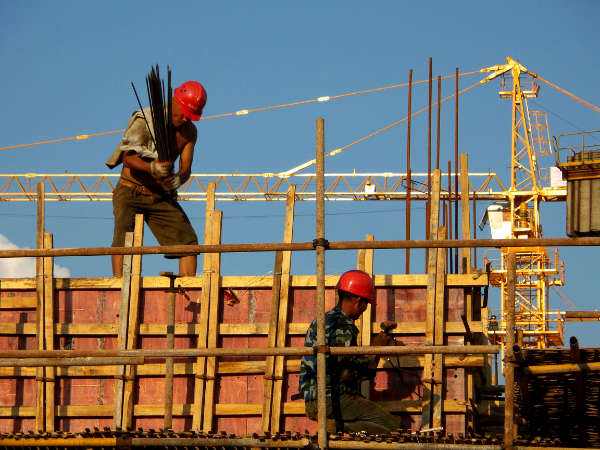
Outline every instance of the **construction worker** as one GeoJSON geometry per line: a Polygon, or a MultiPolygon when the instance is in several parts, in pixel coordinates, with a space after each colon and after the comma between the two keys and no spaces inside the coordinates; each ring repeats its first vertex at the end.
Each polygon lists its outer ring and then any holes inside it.
{"type": "MultiPolygon", "coordinates": [[[[361,382],[374,376],[379,357],[362,355],[340,356],[326,355],[326,373],[327,417],[336,421],[336,431],[358,432],[362,431],[372,434],[383,434],[400,427],[400,419],[384,410],[378,405],[362,396],[360,390],[361,382]]],[[[353,324],[367,308],[369,303],[373,305],[375,301],[375,294],[372,276],[360,270],[350,270],[341,275],[336,287],[338,298],[337,305],[326,313],[325,320],[326,346],[356,346],[359,329],[353,324]]],[[[307,417],[315,421],[317,417],[317,382],[316,355],[302,357],[300,372],[300,391],[304,397],[307,417]]],[[[311,323],[305,338],[305,346],[313,348],[316,344],[316,320],[311,323]]],[[[372,341],[372,345],[378,346],[391,344],[391,337],[382,331],[372,341]]]]}
{"type": "MultiPolygon", "coordinates": [[[[179,156],[179,170],[173,173],[173,161],[158,161],[158,153],[154,144],[150,108],[134,112],[120,142],[106,164],[111,169],[122,163],[123,167],[119,181],[113,192],[113,211],[115,219],[112,247],[123,247],[125,233],[134,230],[135,214],[143,212],[145,221],[161,245],[190,245],[198,243],[196,234],[187,216],[176,199],[176,189],[190,178],[195,143],[197,138],[197,128],[192,122],[200,119],[207,97],[204,87],[197,81],[186,81],[174,90],[172,104],[172,124],[175,129],[176,145],[179,156]]],[[[185,255],[167,254],[165,258],[179,258],[179,275],[184,276],[196,276],[196,255],[185,255]]],[[[123,255],[112,255],[113,276],[122,276],[123,255]]]]}

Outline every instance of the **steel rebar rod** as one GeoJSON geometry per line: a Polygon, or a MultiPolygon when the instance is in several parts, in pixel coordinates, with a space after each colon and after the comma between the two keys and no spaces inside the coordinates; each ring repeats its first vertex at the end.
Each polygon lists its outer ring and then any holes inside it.
{"type": "MultiPolygon", "coordinates": [[[[324,128],[324,118],[318,118],[316,122],[316,222],[316,239],[315,243],[316,257],[316,285],[317,307],[317,346],[325,346],[326,342],[325,329],[325,252],[324,203],[324,149],[325,145],[324,128]]],[[[326,354],[321,352],[316,355],[317,363],[317,400],[318,444],[321,449],[326,449],[328,445],[326,402],[326,354]]]]}
{"type": "MultiPolygon", "coordinates": [[[[172,253],[186,255],[205,253],[236,253],[286,251],[314,251],[313,242],[284,243],[280,242],[266,242],[264,243],[252,243],[209,245],[182,245],[160,246],[126,247],[92,247],[68,248],[0,250],[0,258],[35,257],[103,256],[110,255],[135,255],[172,253]]],[[[557,247],[600,246],[600,237],[587,237],[567,238],[551,237],[535,239],[479,239],[457,240],[398,240],[332,241],[328,242],[328,250],[385,249],[425,248],[466,248],[557,247]]]]}
{"type": "MultiPolygon", "coordinates": [[[[411,127],[412,105],[412,88],[413,70],[410,68],[408,78],[408,94],[406,142],[406,194],[407,192],[405,203],[405,236],[406,240],[411,240],[411,193],[412,189],[411,160],[411,127]]],[[[411,254],[410,249],[405,249],[405,273],[410,274],[410,262],[411,254]]]]}
{"type": "MultiPolygon", "coordinates": [[[[459,68],[456,68],[455,77],[455,104],[454,151],[454,170],[455,168],[454,177],[454,238],[457,239],[459,235],[459,188],[459,177],[458,173],[459,165],[459,68]]],[[[453,265],[454,269],[454,273],[458,273],[459,271],[458,251],[454,251],[454,260],[453,265]]]]}
{"type": "MultiPolygon", "coordinates": [[[[142,349],[120,350],[116,349],[98,350],[54,350],[50,351],[28,350],[10,350],[0,351],[0,359],[3,364],[6,358],[13,359],[43,358],[49,360],[55,358],[59,359],[90,358],[134,358],[157,359],[170,357],[177,358],[194,358],[200,356],[291,356],[308,356],[316,353],[315,348],[305,347],[266,347],[245,349],[237,348],[213,348],[191,349],[142,349]]],[[[319,353],[337,355],[365,354],[378,355],[412,355],[435,354],[476,354],[495,353],[500,350],[500,346],[494,345],[443,345],[435,346],[371,346],[337,347],[322,346],[319,353]]],[[[132,364],[127,361],[119,364],[132,364]]]]}

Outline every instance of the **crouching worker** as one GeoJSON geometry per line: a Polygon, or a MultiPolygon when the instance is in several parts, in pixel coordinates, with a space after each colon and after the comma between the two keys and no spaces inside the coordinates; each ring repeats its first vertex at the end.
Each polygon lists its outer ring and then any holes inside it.
{"type": "MultiPolygon", "coordinates": [[[[379,357],[366,355],[348,356],[326,355],[326,375],[327,417],[336,421],[337,431],[357,432],[362,431],[372,434],[385,434],[400,427],[400,419],[386,411],[378,405],[362,396],[360,392],[361,382],[374,376],[379,357]]],[[[326,314],[326,346],[356,346],[359,329],[353,324],[367,308],[369,303],[374,304],[375,294],[373,282],[370,275],[360,270],[351,270],[343,273],[337,284],[338,304],[326,314]]],[[[317,380],[316,355],[302,357],[300,372],[300,390],[304,397],[307,416],[313,420],[317,420],[317,380]]],[[[316,319],[308,329],[305,340],[305,346],[312,347],[317,343],[316,319]]],[[[371,341],[373,346],[389,345],[391,337],[382,332],[371,341]]]]}
{"type": "MultiPolygon", "coordinates": [[[[203,86],[197,81],[187,81],[174,90],[172,104],[172,124],[175,133],[176,147],[179,158],[179,170],[173,173],[173,161],[158,161],[158,153],[154,143],[150,108],[135,112],[130,119],[122,140],[106,163],[111,170],[122,163],[123,165],[119,181],[113,192],[114,231],[112,247],[124,247],[125,232],[133,232],[136,214],[143,213],[146,222],[161,245],[194,245],[198,243],[196,234],[186,214],[177,201],[177,188],[188,180],[190,176],[197,133],[196,127],[192,122],[200,119],[206,100],[206,93],[203,86]]],[[[166,258],[179,258],[179,275],[184,276],[194,276],[196,272],[196,255],[183,255],[168,254],[166,258]]],[[[112,255],[113,276],[122,276],[123,255],[112,255]]]]}

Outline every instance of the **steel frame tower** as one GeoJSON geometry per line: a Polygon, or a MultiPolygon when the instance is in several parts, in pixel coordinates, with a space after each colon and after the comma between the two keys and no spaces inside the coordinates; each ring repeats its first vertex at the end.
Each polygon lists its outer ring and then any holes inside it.
{"type": "MultiPolygon", "coordinates": [[[[490,73],[481,83],[486,83],[498,77],[511,78],[512,85],[510,90],[499,90],[500,98],[511,99],[511,184],[507,192],[508,210],[511,226],[511,237],[517,239],[540,238],[542,234],[540,218],[540,202],[545,196],[539,181],[540,176],[537,156],[534,148],[527,99],[537,97],[540,88],[534,81],[537,75],[512,58],[507,56],[506,64],[492,66],[481,70],[490,73]],[[528,77],[533,81],[530,89],[524,89],[523,83],[528,77]]],[[[562,285],[562,279],[559,275],[558,264],[552,264],[546,248],[516,248],[508,250],[516,254],[517,274],[516,299],[516,329],[522,345],[529,347],[544,348],[548,346],[563,345],[562,325],[552,326],[557,319],[552,319],[553,314],[549,311],[548,290],[551,285],[562,285]]],[[[501,299],[505,296],[505,263],[507,252],[501,254],[501,266],[493,278],[501,290],[501,299]]],[[[501,321],[501,332],[504,331],[504,321],[501,321]]]]}

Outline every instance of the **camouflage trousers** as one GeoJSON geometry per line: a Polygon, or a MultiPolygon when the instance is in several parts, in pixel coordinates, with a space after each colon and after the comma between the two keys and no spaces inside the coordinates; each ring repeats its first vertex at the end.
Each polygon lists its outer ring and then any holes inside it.
{"type": "MultiPolygon", "coordinates": [[[[360,395],[344,393],[340,395],[340,408],[345,431],[350,432],[357,432],[364,431],[370,434],[386,434],[401,427],[401,423],[400,418],[391,414],[383,409],[376,403],[367,399],[360,395]]],[[[305,401],[306,415],[313,420],[317,420],[317,401],[305,401]]],[[[332,406],[328,397],[327,408],[327,419],[334,419],[332,406]]]]}

